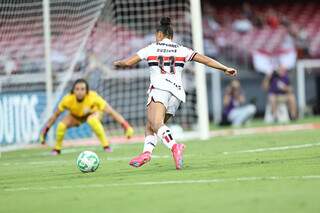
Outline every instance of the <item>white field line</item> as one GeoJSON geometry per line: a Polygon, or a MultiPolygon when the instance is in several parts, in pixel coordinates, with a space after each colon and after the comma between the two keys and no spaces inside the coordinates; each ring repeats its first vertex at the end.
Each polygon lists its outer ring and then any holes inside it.
{"type": "Polygon", "coordinates": [[[314,143],[310,144],[303,144],[299,145],[285,146],[275,147],[261,148],[257,149],[245,150],[230,152],[224,152],[222,153],[226,155],[230,154],[234,154],[249,153],[263,152],[274,151],[280,151],[292,149],[298,149],[307,148],[311,147],[320,146],[320,143],[314,143]]]}
{"type": "MultiPolygon", "coordinates": [[[[71,163],[77,161],[75,160],[40,160],[38,161],[26,161],[12,162],[0,163],[0,166],[10,166],[27,165],[46,165],[50,164],[67,163],[71,163]]],[[[111,157],[101,158],[102,160],[113,161],[127,161],[131,160],[134,156],[128,157],[130,156],[125,156],[127,157],[111,157]]],[[[152,158],[155,159],[165,159],[170,158],[173,156],[169,155],[152,155],[152,158]]],[[[53,156],[51,157],[57,158],[57,156],[53,156]]],[[[193,156],[191,155],[183,155],[186,156],[193,156]]]]}
{"type": "Polygon", "coordinates": [[[121,183],[98,184],[94,184],[72,185],[65,185],[61,186],[61,185],[41,187],[27,187],[7,188],[3,190],[7,192],[28,191],[49,191],[53,190],[72,189],[79,189],[102,188],[114,187],[135,186],[144,186],[167,185],[172,185],[199,184],[221,183],[228,182],[244,182],[267,181],[291,180],[307,181],[308,180],[320,180],[320,175],[309,175],[307,176],[285,176],[283,177],[279,176],[251,177],[226,178],[209,179],[189,180],[174,180],[143,182],[121,183]]]}

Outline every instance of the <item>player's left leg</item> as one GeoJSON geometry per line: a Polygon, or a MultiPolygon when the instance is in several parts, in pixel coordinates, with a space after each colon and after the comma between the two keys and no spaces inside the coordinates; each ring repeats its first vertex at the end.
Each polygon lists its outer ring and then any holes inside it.
{"type": "Polygon", "coordinates": [[[143,153],[148,152],[151,154],[156,146],[157,144],[157,137],[156,133],[152,130],[150,122],[147,122],[145,129],[145,137],[144,144],[143,153]]]}
{"type": "Polygon", "coordinates": [[[106,136],[101,120],[103,113],[101,112],[96,112],[87,117],[87,122],[91,128],[98,138],[103,148],[106,152],[110,152],[112,151],[110,147],[109,142],[106,136]]]}

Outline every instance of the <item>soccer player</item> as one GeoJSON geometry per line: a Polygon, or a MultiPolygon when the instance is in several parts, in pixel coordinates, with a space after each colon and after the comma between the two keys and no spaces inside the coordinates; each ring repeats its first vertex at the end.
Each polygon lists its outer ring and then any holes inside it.
{"type": "Polygon", "coordinates": [[[55,122],[56,120],[63,111],[68,110],[69,112],[58,124],[56,131],[56,143],[54,148],[52,151],[52,155],[57,155],[61,153],[63,139],[66,131],[68,128],[78,126],[85,122],[87,122],[100,141],[103,147],[104,151],[111,152],[108,139],[106,137],[103,126],[100,120],[101,120],[104,112],[108,114],[115,120],[124,128],[126,137],[128,138],[132,137],[134,131],[127,121],[105,101],[102,97],[98,95],[95,91],[89,90],[89,86],[87,81],[83,79],[79,79],[75,81],[69,94],[65,95],[59,104],[57,109],[48,121],[45,126],[42,130],[40,136],[40,143],[45,144],[46,136],[50,128],[55,122]]]}
{"type": "Polygon", "coordinates": [[[129,164],[134,167],[139,167],[150,161],[152,152],[157,143],[157,137],[161,138],[162,141],[172,152],[175,163],[176,169],[181,169],[183,164],[183,153],[185,145],[177,143],[173,136],[169,127],[164,124],[174,115],[181,102],[185,102],[185,92],[182,84],[181,73],[186,62],[191,61],[195,61],[220,70],[226,74],[232,76],[236,75],[237,71],[222,64],[210,58],[183,46],[173,42],[173,30],[171,26],[171,20],[167,17],[163,17],[160,22],[155,34],[156,42],[140,50],[134,55],[124,60],[114,61],[114,66],[123,68],[132,66],[142,60],[147,60],[150,70],[150,86],[148,91],[147,112],[147,123],[145,129],[145,137],[143,153],[131,160],[129,164]]]}

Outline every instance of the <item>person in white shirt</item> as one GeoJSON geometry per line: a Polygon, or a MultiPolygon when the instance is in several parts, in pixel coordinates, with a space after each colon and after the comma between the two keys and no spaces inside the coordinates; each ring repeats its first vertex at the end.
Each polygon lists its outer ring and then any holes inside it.
{"type": "Polygon", "coordinates": [[[145,130],[145,141],[143,153],[131,160],[129,164],[134,167],[139,167],[150,161],[152,152],[157,143],[157,137],[161,138],[162,142],[172,151],[176,169],[181,169],[183,164],[183,153],[185,146],[184,144],[178,144],[173,137],[170,129],[165,124],[175,113],[181,102],[185,102],[185,92],[182,83],[181,74],[183,70],[185,63],[189,61],[195,61],[220,70],[230,76],[236,76],[237,70],[226,66],[204,55],[198,53],[193,50],[176,43],[172,41],[173,37],[173,30],[171,26],[171,20],[167,17],[163,17],[159,25],[156,30],[156,42],[140,50],[134,55],[124,60],[115,61],[113,66],[120,68],[130,67],[136,64],[142,60],[147,60],[150,71],[150,86],[148,91],[147,112],[147,122],[145,130]]]}

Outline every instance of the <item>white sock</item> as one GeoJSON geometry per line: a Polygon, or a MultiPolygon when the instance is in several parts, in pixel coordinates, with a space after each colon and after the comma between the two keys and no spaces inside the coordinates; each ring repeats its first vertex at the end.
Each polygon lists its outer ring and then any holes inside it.
{"type": "Polygon", "coordinates": [[[171,130],[165,125],[161,126],[158,130],[157,135],[162,140],[163,144],[169,148],[171,150],[174,144],[176,144],[176,142],[173,138],[171,130]]]}
{"type": "Polygon", "coordinates": [[[153,149],[156,147],[157,143],[157,136],[155,135],[149,135],[145,137],[144,143],[144,147],[143,152],[149,151],[148,152],[152,153],[153,149]]]}

